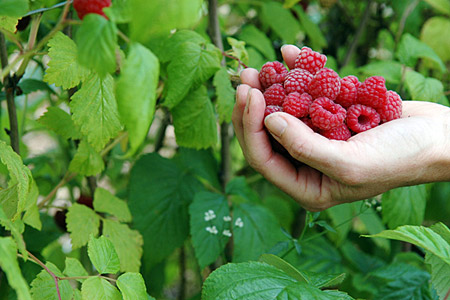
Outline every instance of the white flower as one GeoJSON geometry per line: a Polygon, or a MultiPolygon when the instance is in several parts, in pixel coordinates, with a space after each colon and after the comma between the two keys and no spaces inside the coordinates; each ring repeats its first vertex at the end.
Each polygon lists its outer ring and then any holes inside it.
{"type": "Polygon", "coordinates": [[[204,220],[207,221],[214,220],[212,219],[216,218],[216,216],[213,210],[207,210],[209,211],[205,212],[205,215],[204,220]]]}
{"type": "Polygon", "coordinates": [[[241,218],[239,217],[240,218],[236,219],[235,224],[235,226],[242,228],[244,225],[244,224],[241,218]]]}
{"type": "Polygon", "coordinates": [[[229,216],[224,216],[223,219],[225,222],[229,222],[233,219],[229,216]]]}
{"type": "Polygon", "coordinates": [[[222,234],[225,236],[230,237],[232,236],[232,234],[230,230],[224,230],[222,234]]]}
{"type": "Polygon", "coordinates": [[[215,227],[217,226],[211,226],[213,227],[208,226],[207,228],[206,226],[206,231],[210,232],[212,234],[216,235],[218,232],[217,228],[215,227]]]}

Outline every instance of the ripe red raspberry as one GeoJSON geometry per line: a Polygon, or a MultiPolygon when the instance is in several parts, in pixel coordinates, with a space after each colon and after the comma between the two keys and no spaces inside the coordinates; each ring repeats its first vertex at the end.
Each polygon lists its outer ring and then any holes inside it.
{"type": "Polygon", "coordinates": [[[357,99],[356,103],[375,108],[381,107],[386,100],[387,94],[386,95],[387,90],[385,86],[385,79],[380,76],[373,76],[368,78],[359,86],[358,91],[357,99]]]}
{"type": "Polygon", "coordinates": [[[74,0],[73,2],[73,6],[76,11],[79,18],[83,19],[86,14],[93,13],[101,15],[106,18],[107,18],[103,11],[103,8],[111,6],[111,0],[74,0]]]}
{"type": "Polygon", "coordinates": [[[346,141],[347,140],[351,137],[351,133],[347,126],[348,125],[342,124],[343,125],[334,128],[330,130],[322,130],[318,132],[323,136],[328,138],[329,139],[346,141]]]}
{"type": "Polygon", "coordinates": [[[265,89],[276,83],[280,83],[281,84],[283,83],[288,72],[288,71],[285,66],[281,63],[277,61],[273,61],[275,62],[268,62],[263,65],[259,74],[259,79],[263,89],[265,89]]]}
{"type": "Polygon", "coordinates": [[[297,92],[294,92],[287,95],[282,105],[283,109],[283,111],[296,117],[299,118],[307,116],[309,111],[309,108],[312,102],[312,98],[309,94],[305,93],[301,94],[297,92]]]}
{"type": "Polygon", "coordinates": [[[350,107],[351,105],[355,104],[357,98],[357,94],[359,83],[359,82],[356,76],[351,75],[345,77],[341,79],[341,84],[340,91],[337,97],[336,96],[335,102],[346,108],[350,107]]]}
{"type": "Polygon", "coordinates": [[[320,130],[315,126],[313,125],[312,120],[308,117],[303,117],[299,119],[314,131],[314,132],[318,132],[320,130]]]}
{"type": "Polygon", "coordinates": [[[334,103],[331,99],[324,97],[317,98],[311,105],[309,112],[313,125],[317,127],[322,130],[329,130],[336,127],[342,125],[346,116],[346,111],[341,105],[334,103]]]}
{"type": "Polygon", "coordinates": [[[308,87],[313,77],[313,75],[309,72],[305,70],[301,69],[292,69],[288,74],[284,82],[284,86],[287,94],[288,93],[297,92],[301,94],[305,92],[308,92],[308,87]]]}
{"type": "Polygon", "coordinates": [[[266,106],[264,114],[264,118],[265,117],[275,112],[282,112],[283,110],[284,109],[280,106],[271,105],[267,106],[266,106]]]}
{"type": "Polygon", "coordinates": [[[318,71],[311,81],[309,88],[309,94],[315,99],[321,97],[326,97],[331,100],[335,100],[340,91],[341,84],[339,75],[333,70],[328,68],[323,68],[319,71],[318,71]]]}
{"type": "Polygon", "coordinates": [[[264,97],[266,102],[266,106],[273,105],[278,106],[282,106],[283,103],[286,96],[285,90],[282,84],[276,83],[278,84],[274,84],[267,89],[264,93],[264,97]]]}
{"type": "Polygon", "coordinates": [[[359,104],[355,104],[348,108],[347,113],[347,125],[350,129],[356,133],[359,133],[368,130],[377,126],[380,122],[380,116],[374,108],[359,104]]]}
{"type": "Polygon", "coordinates": [[[295,68],[300,68],[306,70],[312,74],[314,75],[317,72],[324,67],[325,63],[326,65],[327,58],[326,56],[315,51],[314,51],[308,47],[303,47],[300,53],[296,59],[294,65],[295,68]]]}
{"type": "Polygon", "coordinates": [[[396,119],[400,118],[402,114],[402,100],[401,98],[396,92],[392,91],[387,91],[387,95],[386,100],[380,107],[376,109],[380,116],[381,121],[382,123],[390,121],[396,119]]]}

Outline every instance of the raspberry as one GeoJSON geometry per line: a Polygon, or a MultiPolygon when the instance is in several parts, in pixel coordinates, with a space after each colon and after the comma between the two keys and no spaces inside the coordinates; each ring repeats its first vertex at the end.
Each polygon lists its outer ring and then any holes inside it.
{"type": "Polygon", "coordinates": [[[293,92],[297,92],[301,94],[301,93],[308,92],[308,87],[313,77],[313,75],[309,72],[305,70],[301,69],[292,69],[288,74],[284,82],[284,86],[288,94],[293,92]]]}
{"type": "Polygon", "coordinates": [[[277,61],[273,61],[275,62],[268,62],[263,65],[259,74],[259,79],[262,86],[265,89],[276,83],[280,83],[281,84],[283,83],[288,72],[288,71],[285,66],[281,63],[277,61]]]}
{"type": "Polygon", "coordinates": [[[308,117],[303,117],[299,119],[314,131],[314,132],[318,132],[320,130],[315,126],[313,125],[312,120],[308,117]]]}
{"type": "Polygon", "coordinates": [[[400,118],[402,113],[402,100],[401,98],[396,92],[392,91],[387,91],[387,95],[386,100],[380,107],[376,109],[380,116],[381,121],[382,123],[390,121],[396,119],[400,118]]]}
{"type": "Polygon", "coordinates": [[[370,129],[377,126],[380,122],[380,116],[374,108],[359,104],[355,104],[350,107],[347,111],[347,125],[350,129],[356,133],[359,133],[370,129]]]}
{"type": "Polygon", "coordinates": [[[103,8],[111,6],[111,0],[74,0],[73,2],[73,6],[76,11],[79,18],[83,19],[86,14],[93,13],[101,15],[106,18],[107,18],[103,11],[103,8]]]}
{"type": "Polygon", "coordinates": [[[264,114],[264,118],[265,117],[273,113],[278,112],[282,112],[283,110],[284,109],[280,106],[270,105],[268,106],[266,106],[264,114]]]}
{"type": "Polygon", "coordinates": [[[386,100],[387,94],[386,95],[387,90],[385,86],[385,79],[380,76],[373,76],[368,78],[362,83],[358,89],[358,94],[356,103],[364,105],[375,108],[381,107],[386,100]]]}
{"type": "Polygon", "coordinates": [[[300,68],[305,70],[311,73],[312,74],[314,74],[324,67],[325,64],[327,60],[326,56],[315,51],[314,51],[308,47],[303,47],[300,53],[296,59],[294,65],[295,68],[300,68]]]}
{"type": "Polygon", "coordinates": [[[274,84],[267,89],[264,93],[264,97],[266,102],[266,106],[273,105],[278,106],[282,106],[283,103],[286,96],[285,90],[283,86],[281,84],[277,83],[278,84],[274,84]]]}
{"type": "Polygon", "coordinates": [[[323,68],[319,71],[318,71],[311,81],[309,88],[309,94],[315,99],[321,97],[326,97],[332,100],[336,99],[336,98],[339,93],[341,85],[340,78],[338,74],[335,71],[328,68],[323,68]]]}
{"type": "Polygon", "coordinates": [[[336,127],[342,125],[346,116],[346,111],[341,105],[334,103],[331,99],[324,97],[317,98],[311,105],[309,112],[313,125],[317,127],[322,130],[329,130],[336,127]]]}
{"type": "Polygon", "coordinates": [[[318,132],[323,136],[328,138],[329,139],[346,141],[347,140],[351,137],[351,133],[347,126],[343,124],[330,130],[322,130],[318,132]]]}
{"type": "Polygon", "coordinates": [[[301,94],[297,92],[294,92],[287,95],[282,105],[283,109],[283,111],[294,116],[298,118],[307,116],[309,111],[309,108],[312,102],[312,99],[310,95],[306,93],[301,94]]]}
{"type": "Polygon", "coordinates": [[[358,79],[355,76],[351,75],[345,77],[341,79],[341,84],[340,91],[338,95],[335,100],[335,102],[346,108],[347,108],[354,104],[357,98],[357,94],[359,83],[358,79]]]}

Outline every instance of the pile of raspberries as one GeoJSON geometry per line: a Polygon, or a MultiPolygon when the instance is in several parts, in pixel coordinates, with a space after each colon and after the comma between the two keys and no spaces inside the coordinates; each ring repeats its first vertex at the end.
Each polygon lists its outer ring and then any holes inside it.
{"type": "Polygon", "coordinates": [[[266,105],[265,116],[275,112],[285,112],[294,116],[301,120],[316,132],[330,139],[347,141],[351,136],[375,127],[381,124],[401,117],[402,111],[402,100],[396,92],[386,90],[385,79],[380,76],[373,76],[360,83],[357,77],[352,75],[341,78],[334,70],[324,67],[327,60],[326,56],[304,46],[295,61],[294,69],[288,71],[282,63],[275,61],[264,64],[259,74],[259,80],[263,89],[266,105]]]}

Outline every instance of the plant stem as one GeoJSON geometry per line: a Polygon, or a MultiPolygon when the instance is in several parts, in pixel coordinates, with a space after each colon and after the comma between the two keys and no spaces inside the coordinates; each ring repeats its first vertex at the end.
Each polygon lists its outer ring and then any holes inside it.
{"type": "Polygon", "coordinates": [[[448,300],[450,296],[450,289],[449,289],[446,294],[443,300],[448,300]]]}
{"type": "Polygon", "coordinates": [[[72,180],[76,175],[76,173],[73,173],[69,171],[67,171],[63,178],[61,180],[45,198],[38,204],[38,208],[40,209],[44,207],[56,194],[59,189],[60,188],[72,180]]]}
{"type": "Polygon", "coordinates": [[[116,279],[101,275],[93,275],[89,276],[89,275],[87,276],[82,276],[64,277],[60,277],[57,279],[62,280],[71,280],[84,279],[88,279],[93,277],[97,277],[105,279],[109,281],[115,282],[117,281],[116,279]]]}
{"type": "Polygon", "coordinates": [[[396,34],[394,51],[394,53],[397,48],[398,44],[403,33],[406,22],[406,21],[409,16],[420,2],[420,0],[416,0],[412,2],[411,2],[406,8],[403,13],[400,21],[398,30],[396,34]]]}
{"type": "Polygon", "coordinates": [[[185,274],[186,272],[186,255],[185,248],[183,245],[180,249],[179,259],[180,275],[180,284],[179,289],[178,300],[184,300],[187,298],[185,297],[186,291],[186,283],[187,283],[185,274]]]}
{"type": "Polygon", "coordinates": [[[49,273],[49,274],[53,279],[55,283],[56,287],[57,295],[58,295],[58,299],[61,300],[61,294],[59,288],[59,282],[58,282],[60,278],[53,273],[46,265],[31,253],[32,252],[27,251],[28,255],[30,256],[32,260],[38,264],[49,273]]]}
{"type": "Polygon", "coordinates": [[[168,124],[169,126],[170,119],[170,115],[167,110],[168,109],[163,108],[162,110],[164,115],[163,116],[159,125],[155,138],[154,148],[154,152],[159,152],[159,151],[163,146],[166,131],[168,124]]]}
{"type": "Polygon", "coordinates": [[[24,15],[24,17],[39,13],[42,13],[51,10],[61,7],[68,4],[67,3],[71,4],[74,1],[70,0],[69,1],[65,1],[54,5],[48,8],[43,8],[31,11],[24,15]]]}

